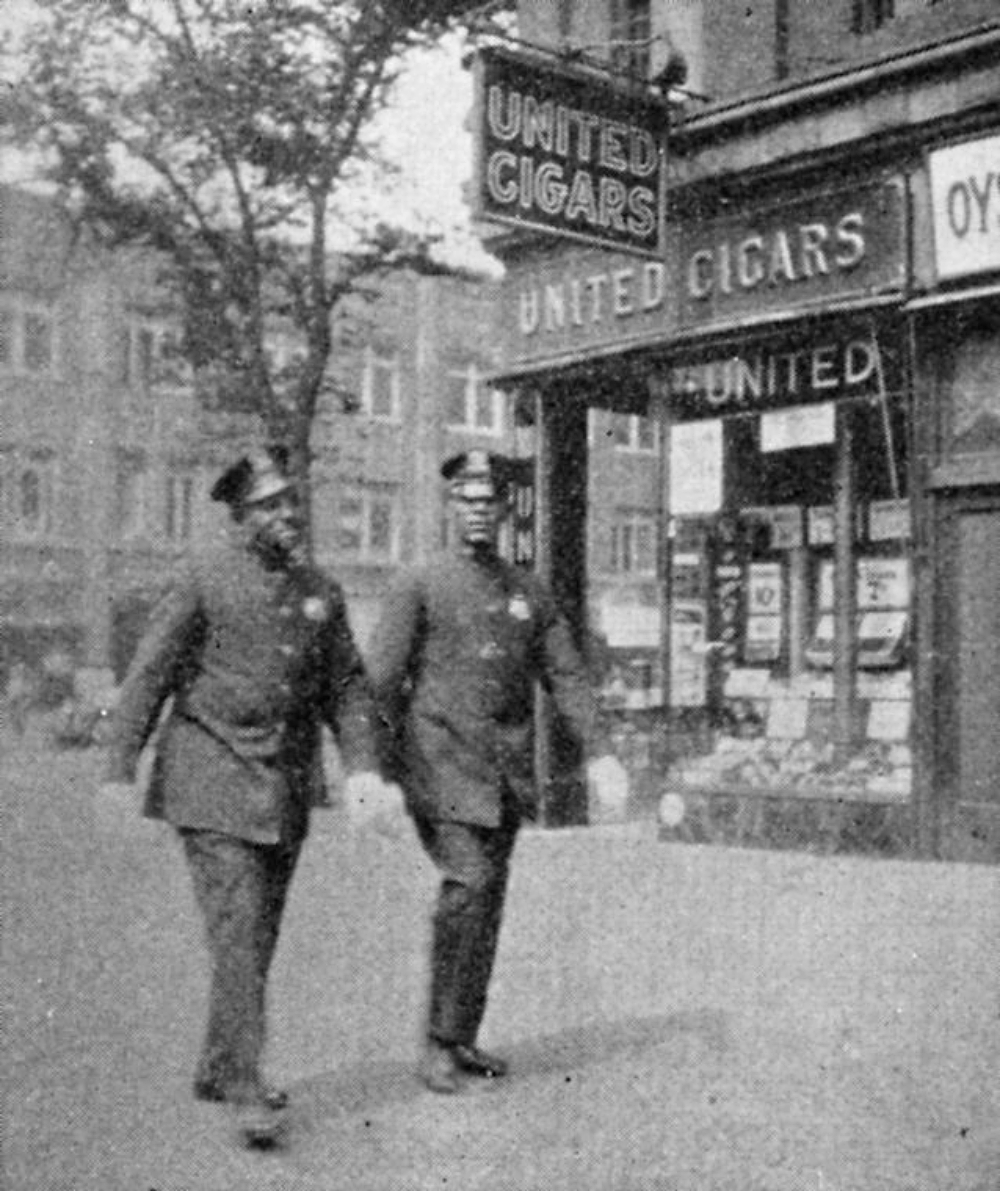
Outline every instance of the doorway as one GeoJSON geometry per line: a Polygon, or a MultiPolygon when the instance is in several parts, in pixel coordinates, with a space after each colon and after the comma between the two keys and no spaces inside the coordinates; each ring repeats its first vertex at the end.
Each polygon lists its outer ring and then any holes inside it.
{"type": "Polygon", "coordinates": [[[938,808],[938,831],[941,856],[954,860],[1000,862],[1000,600],[1000,489],[993,488],[943,498],[937,526],[940,546],[936,601],[934,792],[938,808]]]}

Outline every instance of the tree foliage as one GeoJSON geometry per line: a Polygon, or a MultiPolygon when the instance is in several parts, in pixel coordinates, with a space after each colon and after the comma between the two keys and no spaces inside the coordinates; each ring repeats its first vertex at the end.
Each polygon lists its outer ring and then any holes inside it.
{"type": "Polygon", "coordinates": [[[338,303],[366,273],[403,263],[430,266],[429,241],[349,208],[343,199],[386,175],[370,129],[402,67],[405,55],[484,7],[481,0],[50,0],[21,48],[22,69],[9,136],[43,151],[50,178],[59,184],[80,219],[113,243],[145,244],[161,253],[183,302],[185,354],[198,371],[260,413],[269,433],[288,442],[299,467],[307,467],[309,434],[331,349],[331,317],[338,303]],[[276,317],[295,329],[304,350],[292,376],[278,377],[268,364],[265,333],[276,317]]]}

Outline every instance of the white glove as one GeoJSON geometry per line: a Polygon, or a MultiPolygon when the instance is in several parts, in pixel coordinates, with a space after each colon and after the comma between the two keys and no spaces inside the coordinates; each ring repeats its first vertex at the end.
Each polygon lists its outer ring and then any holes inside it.
{"type": "Polygon", "coordinates": [[[588,762],[586,769],[591,818],[599,822],[621,822],[625,819],[630,785],[628,772],[614,754],[606,754],[588,762]]]}
{"type": "Polygon", "coordinates": [[[406,818],[402,793],[397,785],[385,782],[375,771],[364,771],[350,774],[344,783],[344,798],[351,827],[356,830],[370,830],[388,838],[397,839],[403,834],[406,818]]]}

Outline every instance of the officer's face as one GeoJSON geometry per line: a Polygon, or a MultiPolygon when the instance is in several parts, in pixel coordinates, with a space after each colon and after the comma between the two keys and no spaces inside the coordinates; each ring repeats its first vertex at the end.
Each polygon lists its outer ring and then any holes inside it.
{"type": "Polygon", "coordinates": [[[460,540],[469,546],[492,546],[496,544],[499,525],[503,515],[503,506],[492,483],[486,482],[469,482],[457,489],[452,498],[460,540]]]}
{"type": "Polygon", "coordinates": [[[263,499],[245,502],[243,512],[243,522],[250,541],[268,551],[290,556],[301,543],[302,531],[299,504],[294,489],[288,488],[263,499]]]}

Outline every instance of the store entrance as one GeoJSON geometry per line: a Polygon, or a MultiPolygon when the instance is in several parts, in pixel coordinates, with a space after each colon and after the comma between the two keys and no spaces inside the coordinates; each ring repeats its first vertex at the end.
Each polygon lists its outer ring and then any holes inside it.
{"type": "Polygon", "coordinates": [[[943,499],[939,523],[942,549],[937,588],[939,662],[934,784],[940,801],[940,848],[944,859],[1000,862],[1000,657],[1000,499],[1000,488],[943,499]]]}

